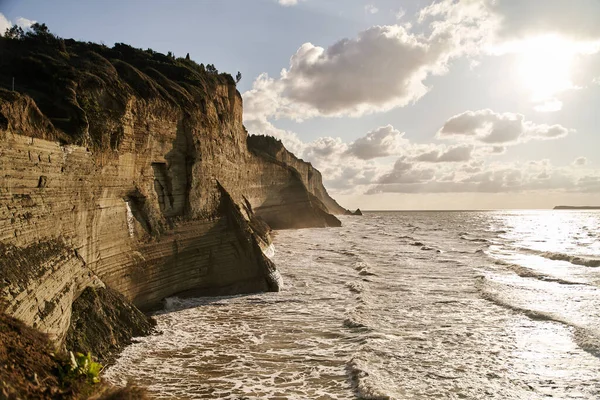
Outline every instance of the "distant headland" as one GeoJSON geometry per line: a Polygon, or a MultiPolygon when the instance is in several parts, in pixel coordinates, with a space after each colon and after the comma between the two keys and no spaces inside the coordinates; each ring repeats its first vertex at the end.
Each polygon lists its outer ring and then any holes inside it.
{"type": "Polygon", "coordinates": [[[554,210],[600,210],[600,206],[569,206],[559,205],[561,206],[556,206],[555,205],[554,210]]]}

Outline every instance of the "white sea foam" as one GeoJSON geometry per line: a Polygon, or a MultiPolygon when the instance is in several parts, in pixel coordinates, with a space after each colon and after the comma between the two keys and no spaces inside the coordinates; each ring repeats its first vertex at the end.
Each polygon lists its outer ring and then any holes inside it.
{"type": "Polygon", "coordinates": [[[274,244],[270,244],[267,248],[263,249],[263,254],[269,258],[272,259],[275,255],[275,248],[274,244]]]}
{"type": "Polygon", "coordinates": [[[127,348],[120,359],[105,374],[110,381],[121,384],[131,379],[147,387],[156,398],[291,399],[388,399],[429,398],[544,399],[550,397],[568,399],[600,399],[599,308],[600,269],[542,257],[541,253],[569,254],[583,259],[600,259],[600,248],[589,234],[600,226],[600,214],[551,213],[547,212],[442,213],[368,213],[361,218],[342,217],[343,228],[282,231],[276,237],[277,252],[270,255],[287,283],[280,293],[197,299],[166,298],[165,309],[156,315],[160,334],[143,338],[127,348]],[[444,252],[421,251],[424,245],[444,252]]]}

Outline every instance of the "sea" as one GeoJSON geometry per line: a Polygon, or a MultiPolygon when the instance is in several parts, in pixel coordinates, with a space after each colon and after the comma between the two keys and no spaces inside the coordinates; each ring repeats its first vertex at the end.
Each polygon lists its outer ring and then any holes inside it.
{"type": "Polygon", "coordinates": [[[163,399],[600,399],[600,211],[552,210],[537,211],[511,211],[368,212],[361,216],[342,216],[343,227],[276,231],[274,245],[265,252],[277,265],[285,284],[280,292],[236,296],[188,299],[166,298],[165,308],[155,314],[160,333],[135,340],[103,375],[110,381],[121,386],[130,381],[147,388],[153,397],[163,399]]]}

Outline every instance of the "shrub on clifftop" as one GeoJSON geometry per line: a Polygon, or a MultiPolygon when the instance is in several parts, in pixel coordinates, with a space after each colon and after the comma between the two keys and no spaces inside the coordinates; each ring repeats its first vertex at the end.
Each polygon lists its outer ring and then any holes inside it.
{"type": "Polygon", "coordinates": [[[196,107],[218,85],[235,85],[235,80],[230,74],[220,73],[213,64],[203,65],[183,57],[177,58],[171,53],[167,55],[149,49],[143,50],[118,42],[111,48],[101,44],[59,38],[51,32],[45,24],[34,24],[27,32],[16,26],[9,28],[0,39],[0,88],[11,90],[14,82],[14,90],[32,98],[39,109],[50,122],[51,128],[63,133],[68,142],[103,149],[117,149],[123,133],[119,131],[120,120],[132,96],[147,100],[157,100],[176,105],[184,109],[196,107]]]}

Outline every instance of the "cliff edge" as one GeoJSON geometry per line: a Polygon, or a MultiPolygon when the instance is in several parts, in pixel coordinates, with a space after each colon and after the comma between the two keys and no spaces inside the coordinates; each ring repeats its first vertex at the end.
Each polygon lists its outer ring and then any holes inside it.
{"type": "MultiPolygon", "coordinates": [[[[5,312],[50,335],[51,340],[62,346],[67,341],[87,350],[101,345],[77,337],[87,322],[97,321],[99,314],[114,315],[96,304],[120,296],[132,305],[132,319],[136,307],[145,310],[159,307],[164,298],[175,295],[229,294],[279,290],[280,279],[275,266],[261,251],[270,244],[269,229],[339,226],[341,222],[331,213],[342,213],[342,208],[329,197],[316,170],[281,147],[277,153],[261,151],[242,125],[242,99],[231,76],[185,59],[119,44],[112,47],[57,38],[45,30],[36,29],[33,33],[13,38],[0,37],[0,76],[14,78],[15,90],[9,90],[13,82],[0,81],[0,272],[0,296],[8,305],[5,312]]],[[[113,326],[90,325],[109,330],[111,338],[119,338],[117,316],[113,326]]]]}

